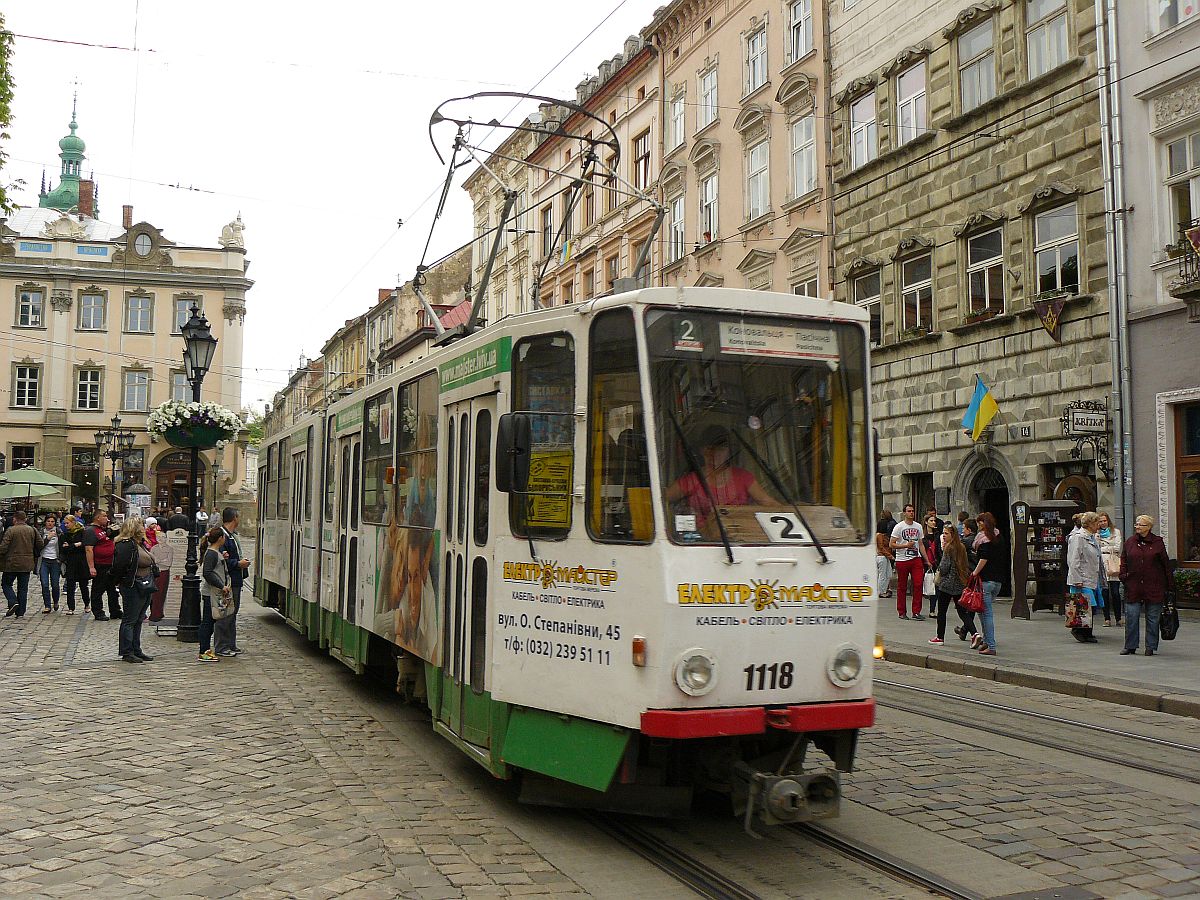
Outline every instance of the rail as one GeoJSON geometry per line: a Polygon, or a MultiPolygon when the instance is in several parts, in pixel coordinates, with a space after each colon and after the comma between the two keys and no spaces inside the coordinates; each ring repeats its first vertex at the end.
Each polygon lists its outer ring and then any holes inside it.
{"type": "Polygon", "coordinates": [[[1184,289],[1194,291],[1200,290],[1200,250],[1197,245],[1200,244],[1200,218],[1179,225],[1179,240],[1175,248],[1177,252],[1179,281],[1184,289]]]}

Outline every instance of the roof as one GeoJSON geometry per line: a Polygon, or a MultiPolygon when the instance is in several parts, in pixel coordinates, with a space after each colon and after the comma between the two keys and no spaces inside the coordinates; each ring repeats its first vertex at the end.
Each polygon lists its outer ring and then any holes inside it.
{"type": "Polygon", "coordinates": [[[85,239],[92,241],[114,241],[125,233],[125,228],[95,219],[83,218],[51,208],[30,207],[21,209],[8,218],[5,224],[22,237],[44,237],[44,229],[46,225],[59,219],[65,215],[74,222],[83,224],[85,228],[85,239]]]}
{"type": "Polygon", "coordinates": [[[439,317],[442,325],[448,329],[467,323],[470,318],[473,303],[469,300],[464,300],[439,317]]]}

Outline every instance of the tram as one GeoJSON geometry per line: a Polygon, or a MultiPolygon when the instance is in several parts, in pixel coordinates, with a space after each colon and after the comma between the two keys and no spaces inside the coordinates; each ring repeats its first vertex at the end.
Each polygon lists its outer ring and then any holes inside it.
{"type": "Polygon", "coordinates": [[[723,288],[649,288],[510,317],[452,342],[273,434],[261,446],[255,595],[310,639],[357,671],[386,671],[404,697],[427,704],[435,730],[498,778],[520,778],[522,800],[681,815],[701,792],[727,795],[747,827],[836,816],[840,799],[839,774],[853,768],[858,730],[873,725],[872,664],[876,616],[867,314],[856,307],[816,298],[723,288]]]}

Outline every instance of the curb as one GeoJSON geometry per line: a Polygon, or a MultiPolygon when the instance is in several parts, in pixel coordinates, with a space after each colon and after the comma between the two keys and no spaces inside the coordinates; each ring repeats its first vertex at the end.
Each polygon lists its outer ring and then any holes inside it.
{"type": "Polygon", "coordinates": [[[887,647],[884,660],[904,665],[957,674],[1060,694],[1098,700],[1147,710],[1200,719],[1200,695],[1184,694],[1140,689],[1108,681],[1092,681],[1069,679],[1057,674],[1049,674],[971,660],[924,653],[900,647],[887,647]]]}

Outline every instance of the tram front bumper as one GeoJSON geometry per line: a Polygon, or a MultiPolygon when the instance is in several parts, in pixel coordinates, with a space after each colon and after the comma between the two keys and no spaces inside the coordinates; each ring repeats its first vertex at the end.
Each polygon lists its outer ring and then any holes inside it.
{"type": "Polygon", "coordinates": [[[868,698],[863,700],[830,702],[774,707],[740,707],[682,710],[648,710],[641,714],[640,731],[651,738],[688,739],[760,734],[770,729],[800,733],[854,730],[873,726],[875,718],[875,700],[868,698]]]}

